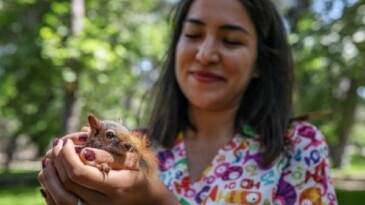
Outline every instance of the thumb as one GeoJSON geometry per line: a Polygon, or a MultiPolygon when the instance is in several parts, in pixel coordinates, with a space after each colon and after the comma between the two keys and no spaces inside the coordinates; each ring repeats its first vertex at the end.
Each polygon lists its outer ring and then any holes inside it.
{"type": "Polygon", "coordinates": [[[124,169],[131,170],[138,170],[138,161],[139,157],[138,157],[137,153],[132,153],[126,152],[128,153],[118,155],[114,154],[111,153],[104,150],[86,147],[80,153],[80,157],[84,164],[96,167],[100,169],[105,168],[103,167],[108,167],[113,170],[120,170],[124,169]]]}
{"type": "Polygon", "coordinates": [[[83,126],[81,130],[81,132],[90,132],[91,128],[88,126],[83,126]]]}

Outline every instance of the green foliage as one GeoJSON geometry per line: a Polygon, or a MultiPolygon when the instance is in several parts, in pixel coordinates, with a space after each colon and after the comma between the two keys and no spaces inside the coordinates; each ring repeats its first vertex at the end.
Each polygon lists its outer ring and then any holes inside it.
{"type": "Polygon", "coordinates": [[[365,147],[365,127],[363,123],[360,123],[355,125],[352,134],[351,143],[360,147],[365,147]]]}
{"type": "MultiPolygon", "coordinates": [[[[41,152],[47,148],[50,139],[56,137],[60,131],[61,118],[64,107],[64,92],[79,78],[80,85],[77,95],[82,107],[82,116],[89,112],[93,112],[103,118],[116,119],[122,117],[128,126],[132,127],[137,126],[137,119],[138,107],[142,96],[151,86],[158,61],[164,54],[167,25],[164,19],[166,14],[158,9],[166,8],[167,3],[163,1],[157,3],[151,0],[135,1],[85,1],[85,17],[83,21],[84,27],[83,32],[78,36],[72,36],[70,27],[71,9],[70,1],[44,1],[18,0],[2,2],[0,9],[0,88],[1,92],[0,99],[0,138],[7,138],[16,136],[21,133],[29,135],[39,146],[41,152]],[[69,59],[78,59],[77,70],[71,69],[67,63],[69,59]]],[[[86,124],[85,116],[82,124],[86,124]]]]}
{"type": "Polygon", "coordinates": [[[11,137],[23,133],[30,135],[34,141],[38,143],[41,149],[45,147],[48,143],[46,139],[57,127],[56,121],[60,112],[56,110],[57,105],[55,100],[57,97],[55,93],[57,89],[54,83],[57,83],[57,76],[59,72],[50,61],[40,58],[41,46],[41,41],[38,35],[38,31],[42,24],[41,18],[48,6],[48,2],[22,1],[3,2],[4,9],[1,13],[0,20],[2,27],[0,34],[0,86],[2,93],[0,97],[1,108],[0,113],[0,121],[4,122],[4,126],[0,127],[1,137],[11,137]]]}
{"type": "Polygon", "coordinates": [[[360,154],[355,154],[351,156],[350,161],[351,164],[365,165],[365,156],[364,156],[360,154]]]}
{"type": "Polygon", "coordinates": [[[329,22],[324,22],[315,14],[311,12],[307,12],[300,20],[298,24],[298,31],[289,37],[294,49],[296,68],[295,72],[297,79],[297,90],[295,107],[296,113],[304,113],[316,111],[333,111],[330,115],[317,116],[310,120],[317,124],[328,138],[329,144],[335,145],[339,143],[338,138],[339,131],[348,123],[352,123],[350,119],[346,119],[349,113],[351,108],[361,104],[364,100],[352,92],[349,88],[350,84],[355,86],[355,91],[360,85],[365,86],[365,73],[363,72],[365,51],[364,43],[365,39],[365,11],[365,0],[359,0],[353,5],[344,9],[342,17],[336,20],[329,22]]]}

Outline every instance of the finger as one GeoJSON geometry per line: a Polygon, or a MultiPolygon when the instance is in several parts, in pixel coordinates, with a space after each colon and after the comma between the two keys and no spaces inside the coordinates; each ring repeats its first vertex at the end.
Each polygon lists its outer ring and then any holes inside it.
{"type": "MultiPolygon", "coordinates": [[[[96,204],[101,204],[105,203],[108,199],[105,195],[101,193],[81,186],[74,182],[73,178],[68,176],[68,173],[64,166],[62,162],[63,155],[62,151],[63,147],[64,144],[69,143],[70,143],[72,147],[72,141],[69,140],[65,141],[60,140],[60,142],[55,146],[53,150],[53,154],[55,155],[55,165],[58,173],[57,173],[62,183],[66,190],[71,192],[78,196],[88,203],[89,204],[93,203],[96,204]],[[100,201],[97,203],[95,202],[100,201]]],[[[87,165],[81,164],[81,166],[85,166],[87,165]]]]}
{"type": "Polygon", "coordinates": [[[53,199],[50,194],[47,190],[46,188],[41,188],[40,191],[41,194],[44,199],[48,205],[56,205],[55,201],[53,199]]]}
{"type": "MultiPolygon", "coordinates": [[[[92,190],[86,188],[79,185],[74,182],[68,177],[67,172],[64,168],[64,166],[62,165],[58,165],[56,169],[59,172],[58,175],[59,176],[63,186],[64,186],[66,190],[73,193],[81,198],[89,204],[104,204],[108,199],[105,195],[99,192],[92,190]]],[[[57,158],[57,162],[60,162],[61,155],[60,152],[62,148],[61,146],[56,146],[54,149],[56,154],[60,156],[57,158]]],[[[45,181],[42,179],[40,179],[40,181],[45,181]]]]}
{"type": "Polygon", "coordinates": [[[72,140],[65,140],[62,145],[64,146],[58,146],[54,148],[54,154],[58,157],[55,157],[55,162],[57,170],[62,181],[67,187],[73,183],[83,185],[91,189],[94,186],[88,187],[88,179],[93,177],[94,174],[98,175],[103,174],[99,170],[93,167],[86,165],[82,162],[80,158],[77,154],[74,149],[74,145],[72,140]]]}
{"type": "Polygon", "coordinates": [[[67,176],[67,171],[66,171],[64,166],[63,165],[61,153],[62,147],[63,149],[63,144],[67,139],[62,140],[60,139],[58,143],[54,146],[52,152],[53,158],[53,162],[55,167],[57,171],[57,175],[63,184],[64,184],[68,177],[67,176]]]}
{"type": "MultiPolygon", "coordinates": [[[[63,184],[66,185],[70,185],[68,184],[73,183],[68,175],[66,168],[63,163],[63,156],[62,152],[63,146],[67,141],[73,142],[71,140],[67,139],[63,140],[59,140],[59,143],[54,147],[52,151],[54,160],[54,164],[56,168],[58,176],[63,184]]],[[[72,152],[79,153],[82,148],[82,146],[74,145],[74,151],[72,152]]],[[[79,158],[78,155],[77,158],[79,158]]]]}
{"type": "Polygon", "coordinates": [[[76,195],[80,198],[84,200],[87,204],[111,204],[106,202],[112,200],[104,194],[100,192],[89,189],[85,187],[79,185],[71,181],[68,181],[70,182],[66,185],[68,190],[76,195]]]}
{"type": "Polygon", "coordinates": [[[47,196],[46,198],[52,197],[52,199],[55,203],[56,204],[66,204],[64,205],[73,204],[77,204],[78,198],[77,196],[72,193],[65,190],[57,175],[56,170],[51,160],[49,160],[47,167],[43,170],[45,187],[47,188],[47,193],[46,191],[47,196]]]}
{"type": "MultiPolygon", "coordinates": [[[[57,168],[57,172],[59,176],[62,181],[63,182],[68,179],[67,174],[67,172],[66,172],[62,162],[62,156],[60,156],[63,145],[67,140],[74,141],[69,139],[74,139],[79,142],[81,141],[79,140],[86,137],[85,133],[79,134],[81,133],[74,133],[72,134],[66,135],[66,136],[60,139],[55,139],[53,143],[52,155],[52,159],[54,160],[55,167],[57,168]]],[[[75,145],[74,149],[74,153],[75,151],[77,153],[81,151],[82,147],[81,145],[75,145]]]]}
{"type": "Polygon", "coordinates": [[[138,165],[137,167],[138,159],[139,157],[137,153],[132,153],[128,152],[125,154],[115,155],[117,154],[111,154],[111,153],[104,150],[86,147],[80,153],[80,157],[83,162],[84,163],[95,167],[99,167],[100,165],[105,164],[109,167],[114,170],[120,170],[124,169],[129,170],[137,170],[138,165]]]}
{"type": "Polygon", "coordinates": [[[51,159],[52,157],[52,149],[49,149],[46,153],[44,157],[44,158],[48,158],[51,159]]]}
{"type": "Polygon", "coordinates": [[[83,131],[81,132],[77,132],[66,135],[59,139],[63,140],[68,139],[72,140],[74,144],[79,145],[84,145],[86,142],[88,138],[88,132],[83,132],[83,131]]]}
{"type": "MultiPolygon", "coordinates": [[[[45,182],[44,175],[43,171],[44,170],[41,170],[38,175],[38,182],[42,185],[40,186],[45,186],[45,182]]],[[[44,169],[46,167],[42,168],[44,169]]]]}
{"type": "Polygon", "coordinates": [[[44,158],[42,161],[42,170],[39,172],[38,177],[38,181],[40,184],[41,185],[40,192],[42,196],[48,205],[56,205],[54,201],[48,192],[47,189],[46,183],[43,170],[44,169],[48,166],[48,160],[50,159],[44,158]]]}
{"type": "Polygon", "coordinates": [[[112,170],[108,173],[102,172],[98,169],[94,167],[86,165],[81,161],[74,149],[72,141],[67,141],[60,152],[61,153],[63,165],[67,173],[68,180],[92,190],[98,191],[102,193],[105,193],[118,186],[129,186],[136,183],[136,181],[139,175],[139,171],[121,170],[118,171],[112,170]],[[119,184],[123,181],[123,185],[119,184]]]}
{"type": "Polygon", "coordinates": [[[91,128],[88,126],[83,126],[81,130],[81,132],[90,132],[91,128]]]}
{"type": "MultiPolygon", "coordinates": [[[[44,157],[42,158],[45,159],[53,159],[53,153],[52,155],[53,149],[49,149],[46,153],[44,157]]],[[[58,144],[59,140],[60,139],[56,138],[53,140],[52,147],[52,148],[58,144]]]]}
{"type": "Polygon", "coordinates": [[[80,167],[85,166],[82,162],[77,154],[77,150],[78,148],[74,145],[72,140],[64,139],[66,140],[60,140],[60,142],[53,148],[54,164],[55,166],[59,177],[66,190],[68,190],[72,189],[73,185],[77,184],[77,180],[74,179],[77,178],[77,174],[80,167]],[[78,161],[74,167],[71,167],[65,166],[64,161],[65,161],[64,154],[65,153],[63,150],[65,146],[64,145],[69,143],[71,148],[74,147],[74,150],[70,149],[65,152],[71,152],[73,156],[74,155],[72,160],[75,161],[73,162],[78,161]],[[69,169],[71,170],[66,170],[69,169]]]}

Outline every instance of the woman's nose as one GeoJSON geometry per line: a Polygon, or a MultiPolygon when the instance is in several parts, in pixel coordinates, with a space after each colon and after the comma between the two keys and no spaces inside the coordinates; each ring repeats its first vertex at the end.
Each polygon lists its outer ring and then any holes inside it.
{"type": "Polygon", "coordinates": [[[206,65],[218,63],[220,59],[219,51],[217,43],[213,38],[206,38],[201,44],[198,49],[198,51],[196,55],[196,59],[203,65],[206,65]]]}

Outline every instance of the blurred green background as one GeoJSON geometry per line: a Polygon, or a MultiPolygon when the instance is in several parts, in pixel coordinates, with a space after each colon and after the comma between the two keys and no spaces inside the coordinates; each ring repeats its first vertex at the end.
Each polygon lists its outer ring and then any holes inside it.
{"type": "MultiPolygon", "coordinates": [[[[36,178],[40,165],[40,160],[54,138],[79,129],[86,124],[86,114],[91,112],[103,119],[117,119],[121,116],[128,127],[146,126],[149,110],[149,102],[148,93],[159,74],[161,61],[165,54],[170,26],[168,16],[176,0],[110,0],[106,1],[78,0],[65,1],[37,0],[0,0],[0,205],[33,204],[43,204],[36,178]]],[[[333,178],[335,183],[340,204],[352,205],[365,197],[365,0],[274,0],[284,17],[295,57],[296,88],[294,109],[297,116],[310,113],[309,121],[317,125],[324,134],[329,144],[333,178]]]]}

